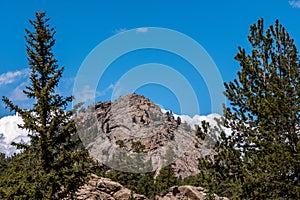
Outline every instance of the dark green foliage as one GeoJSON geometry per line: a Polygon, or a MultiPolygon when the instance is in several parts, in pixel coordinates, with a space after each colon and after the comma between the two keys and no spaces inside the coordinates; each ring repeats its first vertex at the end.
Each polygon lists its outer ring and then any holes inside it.
{"type": "Polygon", "coordinates": [[[113,170],[107,174],[108,175],[106,176],[114,181],[118,182],[124,186],[136,192],[137,193],[142,194],[148,197],[154,197],[155,193],[154,181],[153,176],[154,178],[154,173],[137,174],[138,173],[130,173],[113,170]]]}
{"type": "Polygon", "coordinates": [[[30,79],[31,83],[24,92],[28,98],[35,100],[32,109],[23,109],[16,105],[7,98],[3,96],[3,100],[11,111],[16,111],[22,118],[25,123],[19,127],[27,130],[32,144],[14,144],[17,148],[23,150],[21,154],[14,157],[9,164],[2,177],[0,182],[1,194],[0,199],[60,199],[68,193],[74,191],[84,180],[86,176],[85,165],[88,157],[86,151],[82,149],[79,138],[76,134],[75,122],[72,119],[72,111],[65,112],[66,107],[73,97],[63,97],[54,92],[63,73],[63,68],[59,68],[57,61],[53,56],[52,49],[55,43],[54,36],[55,32],[54,28],[50,28],[48,23],[49,19],[45,17],[45,12],[36,13],[36,20],[30,22],[34,29],[33,31],[26,30],[26,40],[27,44],[26,48],[31,72],[30,79]]]}
{"type": "Polygon", "coordinates": [[[240,63],[241,69],[238,73],[238,79],[225,84],[225,94],[230,103],[230,107],[224,108],[224,126],[231,129],[231,135],[227,136],[222,132],[220,141],[216,145],[215,149],[218,154],[212,159],[200,159],[200,165],[202,172],[198,178],[203,181],[203,186],[222,196],[227,196],[233,199],[300,199],[300,169],[300,143],[299,139],[300,117],[300,71],[299,54],[293,41],[285,29],[278,21],[265,31],[262,19],[250,27],[250,34],[248,38],[252,48],[251,52],[246,55],[246,50],[240,47],[235,59],[240,63]]]}
{"type": "Polygon", "coordinates": [[[122,172],[114,170],[110,171],[107,175],[107,177],[112,179],[113,180],[118,182],[128,188],[136,192],[137,193],[142,194],[150,198],[154,198],[156,194],[157,195],[160,195],[166,193],[170,187],[174,186],[179,184],[178,177],[177,179],[174,175],[174,170],[170,165],[163,168],[159,171],[159,175],[155,178],[154,176],[154,172],[144,173],[145,174],[130,173],[122,172]]]}
{"type": "Polygon", "coordinates": [[[206,136],[206,132],[207,134],[208,132],[209,123],[205,121],[202,121],[201,127],[201,129],[199,125],[195,125],[195,130],[196,136],[202,139],[203,140],[204,140],[206,136]]]}
{"type": "Polygon", "coordinates": [[[181,123],[181,119],[178,115],[176,122],[177,122],[177,125],[180,125],[181,123]]]}
{"type": "Polygon", "coordinates": [[[179,184],[179,181],[177,177],[175,177],[174,169],[173,169],[172,165],[169,165],[164,167],[159,171],[159,175],[156,178],[155,182],[156,188],[156,192],[157,190],[158,194],[162,194],[166,193],[169,189],[171,187],[179,184]]]}
{"type": "Polygon", "coordinates": [[[213,148],[214,146],[217,142],[220,134],[223,130],[222,131],[223,120],[221,119],[216,118],[214,119],[217,123],[217,126],[212,126],[208,123],[210,122],[202,121],[201,120],[201,125],[195,125],[195,135],[200,138],[200,139],[205,140],[205,147],[209,149],[213,148]]]}
{"type": "Polygon", "coordinates": [[[8,162],[6,156],[5,158],[5,154],[1,153],[0,154],[0,176],[1,174],[4,170],[5,169],[7,168],[7,164],[8,162]]]}
{"type": "Polygon", "coordinates": [[[95,174],[100,177],[105,177],[107,172],[109,171],[109,167],[105,166],[106,165],[101,164],[97,161],[95,161],[91,160],[89,168],[89,172],[93,173],[94,174],[95,174]]]}
{"type": "Polygon", "coordinates": [[[145,148],[145,145],[144,145],[139,141],[134,142],[134,140],[131,144],[131,148],[134,150],[132,151],[136,153],[140,153],[144,152],[145,148]]]}
{"type": "Polygon", "coordinates": [[[117,140],[116,142],[116,146],[117,145],[121,148],[126,148],[126,146],[123,140],[117,140]]]}

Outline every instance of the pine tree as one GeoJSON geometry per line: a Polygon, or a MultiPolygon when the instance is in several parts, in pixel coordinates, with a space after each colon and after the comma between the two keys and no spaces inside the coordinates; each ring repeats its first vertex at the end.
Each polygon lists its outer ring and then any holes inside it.
{"type": "Polygon", "coordinates": [[[173,167],[171,166],[174,164],[171,164],[166,166],[161,169],[160,168],[159,175],[156,177],[155,182],[156,188],[156,192],[159,194],[163,194],[167,192],[171,187],[179,184],[179,180],[176,176],[175,178],[175,172],[173,167]]]}
{"type": "Polygon", "coordinates": [[[204,181],[204,186],[221,195],[239,199],[300,199],[300,193],[300,143],[299,139],[300,119],[300,65],[298,52],[293,40],[283,26],[277,21],[265,31],[262,18],[257,23],[251,26],[248,39],[252,48],[251,52],[247,54],[245,49],[240,47],[235,59],[240,63],[241,69],[238,73],[238,78],[231,82],[225,84],[225,94],[230,103],[230,107],[224,107],[224,126],[231,129],[231,135],[227,136],[222,131],[220,140],[216,146],[217,154],[211,162],[206,159],[200,159],[200,166],[202,170],[201,177],[204,181]]]}
{"type": "Polygon", "coordinates": [[[33,31],[26,29],[26,34],[25,38],[27,43],[26,49],[31,72],[30,79],[31,83],[24,91],[28,98],[33,99],[34,103],[31,109],[23,109],[16,105],[5,96],[3,99],[9,109],[18,113],[22,118],[24,122],[20,127],[29,131],[29,136],[31,140],[30,144],[15,144],[23,153],[15,157],[10,167],[11,174],[6,178],[6,183],[1,186],[7,187],[6,194],[6,198],[23,199],[60,199],[67,194],[75,190],[82,182],[87,173],[84,170],[84,163],[87,156],[87,152],[81,148],[79,139],[76,135],[75,123],[72,119],[72,111],[66,111],[68,103],[72,102],[72,97],[63,97],[55,92],[64,69],[58,66],[57,61],[54,57],[52,49],[55,43],[54,35],[56,31],[48,25],[49,18],[45,17],[45,12],[36,13],[36,19],[29,22],[33,27],[33,31]]]}

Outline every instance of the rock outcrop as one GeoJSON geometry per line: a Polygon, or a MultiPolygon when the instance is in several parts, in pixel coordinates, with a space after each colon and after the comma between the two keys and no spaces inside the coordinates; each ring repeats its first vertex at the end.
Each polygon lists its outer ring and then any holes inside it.
{"type": "MultiPolygon", "coordinates": [[[[170,188],[169,192],[165,195],[161,197],[157,197],[156,200],[205,200],[208,195],[206,192],[205,188],[199,187],[190,186],[186,185],[188,186],[174,186],[170,188]]],[[[220,197],[217,195],[212,193],[211,198],[212,196],[214,200],[229,200],[229,199],[224,197],[220,197]]]]}
{"type": "MultiPolygon", "coordinates": [[[[111,180],[107,178],[102,178],[92,174],[89,181],[84,185],[80,187],[76,193],[74,198],[80,200],[126,200],[130,199],[143,200],[148,200],[148,198],[143,195],[138,194],[124,187],[118,183],[111,180]]],[[[170,188],[169,192],[163,196],[157,196],[153,199],[158,200],[204,200],[207,195],[205,189],[200,187],[186,186],[175,186],[170,188]]],[[[229,200],[226,198],[218,197],[217,195],[213,195],[216,200],[229,200]]],[[[70,197],[63,199],[65,200],[69,200],[73,199],[70,197]]]]}
{"type": "Polygon", "coordinates": [[[122,186],[122,185],[107,178],[98,177],[97,175],[92,174],[89,181],[84,185],[79,188],[75,193],[75,197],[70,197],[63,199],[66,200],[76,199],[81,200],[126,200],[132,198],[138,200],[144,200],[148,199],[145,196],[137,194],[126,188],[122,186]]]}
{"type": "Polygon", "coordinates": [[[87,138],[86,145],[91,155],[101,163],[118,170],[130,172],[146,172],[158,170],[162,167],[171,163],[175,163],[174,167],[176,176],[183,178],[197,174],[199,172],[198,165],[198,158],[212,153],[210,149],[206,147],[205,142],[196,137],[194,131],[185,123],[181,123],[181,119],[175,119],[172,112],[162,113],[161,108],[145,97],[135,94],[131,94],[121,97],[113,102],[101,102],[96,104],[93,111],[89,115],[84,117],[89,126],[82,128],[85,131],[83,139],[87,138]],[[91,134],[92,131],[97,132],[91,134]]]}

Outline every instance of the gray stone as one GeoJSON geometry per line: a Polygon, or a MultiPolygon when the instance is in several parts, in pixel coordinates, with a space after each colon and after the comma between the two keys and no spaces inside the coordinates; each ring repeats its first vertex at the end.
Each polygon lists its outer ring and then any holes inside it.
{"type": "MultiPolygon", "coordinates": [[[[89,150],[91,156],[101,163],[118,170],[130,172],[146,172],[158,170],[162,167],[174,162],[175,176],[183,178],[199,173],[198,164],[198,158],[204,156],[214,153],[205,147],[205,142],[195,136],[195,132],[184,123],[178,124],[171,112],[167,113],[162,113],[161,108],[145,97],[135,94],[130,94],[121,97],[113,102],[101,102],[96,104],[93,114],[97,117],[97,121],[93,130],[97,130],[96,136],[93,140],[89,140],[86,145],[89,150]],[[138,155],[132,143],[140,143],[141,151],[138,155]]],[[[85,117],[81,119],[93,119],[93,117],[85,117]]],[[[87,122],[92,124],[91,120],[87,122]]],[[[92,128],[86,128],[88,131],[92,128]]]]}

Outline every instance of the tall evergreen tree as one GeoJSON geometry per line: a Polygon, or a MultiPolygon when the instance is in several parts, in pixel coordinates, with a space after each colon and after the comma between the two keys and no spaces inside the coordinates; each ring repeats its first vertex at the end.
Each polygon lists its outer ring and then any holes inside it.
{"type": "Polygon", "coordinates": [[[54,35],[56,31],[48,25],[49,18],[45,17],[45,12],[36,13],[36,19],[29,22],[33,27],[33,31],[26,29],[26,35],[25,37],[27,44],[26,48],[31,72],[30,79],[31,83],[24,91],[28,98],[33,99],[34,103],[32,109],[23,109],[16,105],[5,96],[3,99],[9,109],[18,113],[22,118],[24,122],[20,127],[29,131],[30,144],[15,144],[23,153],[15,157],[10,169],[10,173],[3,187],[7,187],[7,190],[3,189],[7,199],[60,199],[68,193],[74,191],[78,185],[82,183],[83,179],[86,175],[84,168],[84,161],[87,157],[87,152],[80,147],[80,141],[76,134],[76,130],[74,120],[72,120],[72,111],[66,111],[67,104],[72,101],[72,97],[63,97],[55,92],[64,69],[58,66],[57,61],[54,57],[52,49],[55,43],[54,35]]]}
{"type": "Polygon", "coordinates": [[[252,48],[251,52],[247,54],[245,49],[240,47],[235,59],[240,63],[241,69],[238,73],[238,78],[231,82],[225,84],[225,94],[231,105],[224,108],[224,126],[231,129],[231,135],[227,136],[222,132],[220,141],[216,145],[217,154],[212,162],[205,159],[200,159],[200,164],[204,185],[220,195],[240,199],[300,199],[300,193],[300,123],[300,65],[298,52],[293,40],[285,29],[278,21],[265,30],[262,18],[257,23],[251,26],[248,39],[252,48]]]}

